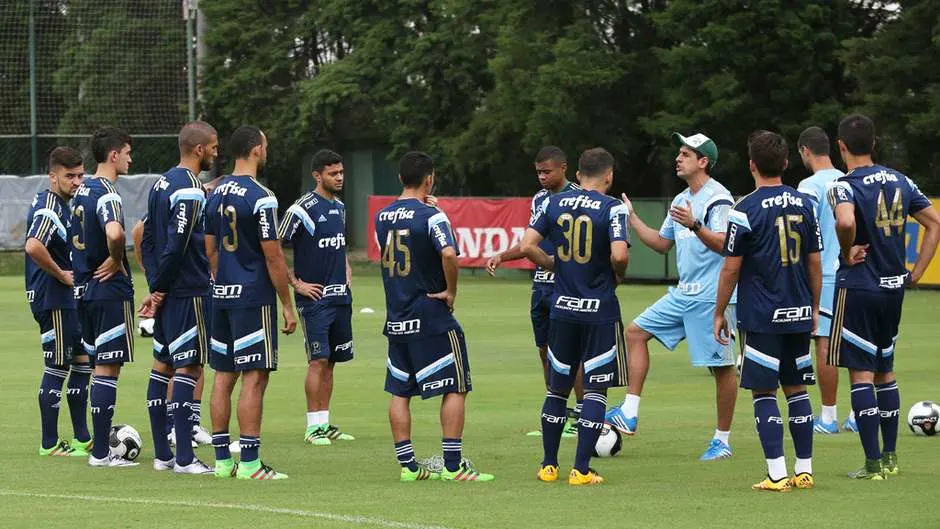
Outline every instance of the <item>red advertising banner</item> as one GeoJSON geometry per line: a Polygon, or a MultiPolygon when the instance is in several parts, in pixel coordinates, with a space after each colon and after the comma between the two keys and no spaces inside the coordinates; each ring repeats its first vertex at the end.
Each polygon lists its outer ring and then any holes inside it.
{"type": "MultiPolygon", "coordinates": [[[[462,267],[484,267],[489,257],[501,252],[520,242],[527,227],[530,216],[531,198],[509,198],[495,199],[473,198],[444,198],[438,197],[438,207],[448,215],[454,229],[460,255],[459,262],[462,267]]],[[[380,210],[394,201],[398,197],[386,196],[370,196],[368,200],[369,217],[368,230],[369,235],[368,256],[371,261],[380,261],[380,253],[375,233],[374,219],[380,210]]],[[[507,268],[531,269],[535,266],[525,258],[500,265],[507,268]]]]}

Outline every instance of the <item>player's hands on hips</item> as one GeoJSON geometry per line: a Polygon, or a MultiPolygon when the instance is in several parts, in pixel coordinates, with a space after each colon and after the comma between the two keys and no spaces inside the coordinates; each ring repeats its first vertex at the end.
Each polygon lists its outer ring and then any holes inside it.
{"type": "Polygon", "coordinates": [[[137,312],[139,317],[144,318],[153,318],[155,313],[153,305],[152,295],[147,295],[144,299],[137,312]]]}
{"type": "Polygon", "coordinates": [[[854,266],[860,264],[866,260],[869,245],[854,245],[849,249],[848,254],[843,256],[849,266],[854,266]]]}
{"type": "Polygon", "coordinates": [[[429,298],[436,299],[444,301],[447,305],[450,311],[453,312],[454,308],[455,294],[446,290],[438,293],[431,293],[427,294],[429,298]]]}
{"type": "Polygon", "coordinates": [[[713,321],[713,327],[714,337],[716,341],[723,345],[727,345],[730,344],[730,335],[731,337],[729,326],[725,315],[723,314],[715,314],[713,321]]]}
{"type": "Polygon", "coordinates": [[[676,222],[687,228],[692,227],[696,220],[692,212],[692,207],[691,202],[687,200],[686,203],[686,207],[678,206],[671,207],[669,211],[670,217],[676,222]]]}
{"type": "Polygon", "coordinates": [[[121,261],[117,261],[109,256],[96,270],[92,277],[100,282],[104,282],[110,279],[119,273],[126,275],[126,271],[121,261]]]}
{"type": "Polygon", "coordinates": [[[300,294],[316,301],[321,299],[323,292],[323,285],[317,284],[307,283],[297,278],[293,283],[294,291],[300,294]]]}
{"type": "Polygon", "coordinates": [[[284,319],[284,325],[281,330],[283,334],[287,335],[291,334],[296,331],[297,324],[296,317],[292,306],[285,305],[282,311],[284,319]]]}
{"type": "Polygon", "coordinates": [[[500,266],[501,262],[501,254],[497,254],[491,257],[490,257],[486,264],[486,270],[489,275],[494,276],[496,269],[500,266]]]}
{"type": "Polygon", "coordinates": [[[74,287],[74,277],[72,271],[68,270],[69,271],[62,271],[62,276],[58,279],[61,283],[69,287],[74,287]]]}

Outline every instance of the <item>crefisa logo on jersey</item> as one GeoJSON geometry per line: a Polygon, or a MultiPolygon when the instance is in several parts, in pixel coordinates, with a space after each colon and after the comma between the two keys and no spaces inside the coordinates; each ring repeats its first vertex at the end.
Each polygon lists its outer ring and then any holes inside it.
{"type": "Polygon", "coordinates": [[[568,207],[573,209],[577,209],[581,208],[599,210],[601,207],[601,201],[597,200],[592,200],[586,195],[579,195],[575,197],[568,197],[560,199],[559,204],[560,207],[568,207]]]}
{"type": "Polygon", "coordinates": [[[270,237],[271,222],[268,219],[268,212],[271,210],[267,208],[263,208],[260,212],[259,221],[259,226],[261,229],[261,234],[262,238],[266,239],[270,237]]]}
{"type": "Polygon", "coordinates": [[[332,248],[338,250],[346,246],[346,240],[344,234],[340,233],[335,236],[322,238],[318,242],[319,248],[323,249],[328,248],[332,248]]]}
{"type": "Polygon", "coordinates": [[[178,214],[176,215],[177,225],[177,234],[184,234],[187,222],[186,212],[187,212],[185,201],[179,204],[180,208],[178,214]]]}
{"type": "Polygon", "coordinates": [[[772,207],[784,207],[791,205],[801,207],[804,205],[801,197],[795,196],[786,191],[780,195],[763,199],[761,202],[761,207],[765,209],[772,207]]]}
{"type": "Polygon", "coordinates": [[[776,309],[773,315],[772,323],[779,323],[777,324],[798,322],[810,320],[812,317],[812,306],[801,306],[799,307],[791,307],[776,309]]]}
{"type": "Polygon", "coordinates": [[[379,221],[388,221],[395,224],[398,220],[410,220],[414,218],[415,212],[414,210],[410,210],[400,207],[392,211],[384,211],[379,214],[379,221]]]}
{"type": "Polygon", "coordinates": [[[880,184],[890,182],[898,182],[898,178],[897,176],[886,171],[883,170],[873,174],[868,175],[863,178],[863,182],[865,185],[869,185],[877,183],[880,184]]]}
{"type": "Polygon", "coordinates": [[[736,238],[737,229],[737,225],[734,223],[729,223],[728,227],[726,244],[729,251],[733,252],[736,238]]]}
{"type": "Polygon", "coordinates": [[[560,295],[556,300],[555,307],[559,309],[577,312],[598,312],[600,307],[600,300],[592,298],[577,298],[569,296],[560,295]]]}
{"type": "Polygon", "coordinates": [[[234,181],[230,181],[216,188],[215,192],[223,195],[227,195],[231,194],[234,195],[244,197],[247,192],[247,188],[243,187],[239,185],[234,181]]]}

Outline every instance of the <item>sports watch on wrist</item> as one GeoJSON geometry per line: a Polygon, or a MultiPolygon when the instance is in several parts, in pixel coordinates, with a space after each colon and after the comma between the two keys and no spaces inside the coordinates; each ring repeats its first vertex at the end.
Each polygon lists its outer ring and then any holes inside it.
{"type": "Polygon", "coordinates": [[[701,229],[703,225],[701,221],[697,219],[695,221],[689,229],[693,232],[697,232],[701,229]]]}

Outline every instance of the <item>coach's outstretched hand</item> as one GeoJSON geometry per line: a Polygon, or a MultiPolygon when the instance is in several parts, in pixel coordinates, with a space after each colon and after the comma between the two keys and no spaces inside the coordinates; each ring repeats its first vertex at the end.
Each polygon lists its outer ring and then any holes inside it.
{"type": "Polygon", "coordinates": [[[489,258],[486,264],[486,270],[488,274],[495,277],[496,270],[500,265],[502,261],[501,254],[497,253],[497,254],[489,258]]]}
{"type": "Polygon", "coordinates": [[[435,299],[443,300],[447,305],[450,311],[453,312],[455,299],[455,294],[454,294],[446,290],[438,293],[427,293],[428,297],[435,299]]]}
{"type": "Polygon", "coordinates": [[[282,310],[282,312],[284,319],[284,325],[281,330],[284,335],[289,335],[296,331],[297,323],[293,308],[292,306],[287,306],[285,305],[282,310]]]}

